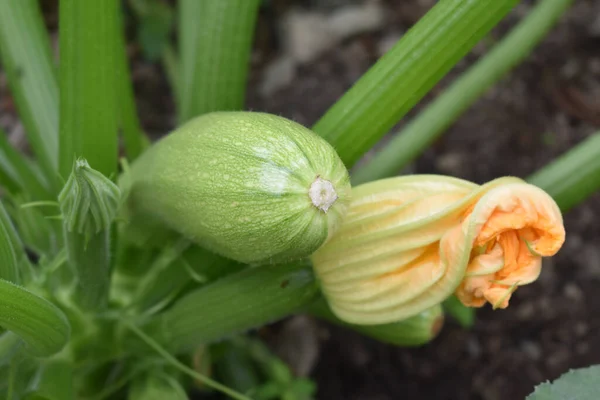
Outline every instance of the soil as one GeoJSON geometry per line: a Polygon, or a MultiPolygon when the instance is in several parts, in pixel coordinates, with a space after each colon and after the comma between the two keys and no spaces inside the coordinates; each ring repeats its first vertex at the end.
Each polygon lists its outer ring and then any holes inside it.
{"type": "MultiPolygon", "coordinates": [[[[567,241],[559,255],[545,261],[540,280],[515,292],[508,309],[496,311],[486,308],[479,310],[474,328],[464,329],[449,318],[440,334],[432,343],[417,349],[398,348],[382,344],[349,331],[304,317],[290,319],[275,328],[274,346],[299,371],[308,375],[318,383],[318,400],[390,400],[394,399],[485,400],[524,399],[537,383],[555,378],[570,369],[600,363],[600,266],[600,195],[595,195],[565,215],[567,241]]],[[[561,19],[551,33],[526,60],[479,100],[430,148],[404,172],[447,174],[481,183],[505,175],[526,177],[600,128],[600,1],[578,0],[561,19]]],[[[293,7],[324,13],[335,7],[361,1],[307,0],[282,0],[261,11],[254,52],[247,105],[249,109],[280,114],[310,126],[376,61],[385,42],[400,36],[434,4],[435,0],[385,0],[386,22],[369,32],[350,36],[308,63],[298,63],[293,70],[293,79],[268,95],[260,94],[265,68],[286,51],[277,22],[293,7]]],[[[136,46],[132,42],[133,73],[139,110],[144,127],[153,137],[167,132],[175,123],[173,102],[164,74],[159,65],[143,61],[136,46]]],[[[399,124],[399,128],[480,57],[531,8],[531,2],[525,0],[399,124]]],[[[3,128],[12,125],[5,108],[0,110],[3,128]]]]}

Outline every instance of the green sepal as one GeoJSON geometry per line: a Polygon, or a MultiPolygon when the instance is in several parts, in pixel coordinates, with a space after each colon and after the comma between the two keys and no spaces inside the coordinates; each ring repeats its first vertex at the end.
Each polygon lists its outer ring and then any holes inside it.
{"type": "Polygon", "coordinates": [[[362,334],[373,338],[385,343],[405,347],[413,347],[420,346],[429,342],[437,336],[443,326],[444,320],[444,315],[440,305],[429,308],[414,316],[401,321],[391,323],[372,325],[361,325],[346,323],[335,316],[323,298],[309,306],[309,312],[317,317],[337,325],[350,328],[362,334]]]}
{"type": "Polygon", "coordinates": [[[475,308],[469,307],[464,306],[457,297],[453,295],[443,302],[443,307],[446,312],[451,316],[464,328],[471,328],[475,321],[475,308]]]}

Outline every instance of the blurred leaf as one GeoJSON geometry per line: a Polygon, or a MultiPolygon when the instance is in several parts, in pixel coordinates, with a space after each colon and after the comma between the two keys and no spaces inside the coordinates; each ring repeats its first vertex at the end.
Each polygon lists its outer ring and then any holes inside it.
{"type": "Polygon", "coordinates": [[[120,125],[124,141],[125,152],[129,161],[133,161],[149,145],[149,141],[142,130],[136,107],[132,77],[129,64],[124,28],[122,12],[119,10],[117,14],[117,31],[115,36],[116,42],[117,85],[118,89],[119,111],[118,109],[120,125]]]}
{"type": "Polygon", "coordinates": [[[138,0],[133,3],[143,3],[135,7],[141,17],[137,32],[138,38],[145,56],[150,61],[156,61],[161,57],[164,50],[169,41],[169,36],[173,27],[174,13],[170,6],[166,3],[162,1],[152,0],[138,0]]]}
{"type": "Polygon", "coordinates": [[[58,169],[59,115],[58,107],[59,95],[49,40],[37,0],[0,0],[0,55],[20,117],[24,125],[28,139],[47,179],[52,183],[56,182],[58,169]]]}
{"type": "Polygon", "coordinates": [[[5,221],[0,218],[0,279],[15,283],[20,283],[19,274],[19,266],[17,260],[16,253],[9,233],[12,226],[5,226],[5,221]]]}
{"type": "Polygon", "coordinates": [[[475,319],[475,309],[473,308],[464,306],[457,297],[453,295],[446,300],[443,304],[444,310],[449,314],[464,328],[470,328],[473,326],[475,319]]]}
{"type": "Polygon", "coordinates": [[[256,370],[256,367],[246,349],[227,341],[219,343],[222,346],[221,353],[215,363],[215,369],[218,376],[224,384],[242,393],[247,393],[252,389],[260,385],[260,378],[256,370]]]}
{"type": "Polygon", "coordinates": [[[200,382],[208,387],[212,388],[221,392],[236,400],[252,400],[244,395],[221,384],[206,376],[199,373],[178,360],[164,348],[159,345],[156,341],[145,333],[132,323],[127,321],[125,324],[132,332],[148,346],[152,348],[157,353],[169,364],[178,370],[200,382]]]}
{"type": "Polygon", "coordinates": [[[45,299],[21,287],[4,280],[0,279],[0,325],[14,333],[24,340],[32,354],[38,356],[47,356],[57,353],[67,344],[70,334],[70,326],[68,320],[61,310],[45,299]]]}
{"type": "Polygon", "coordinates": [[[546,382],[539,385],[534,389],[536,390],[525,399],[529,400],[565,400],[569,399],[576,400],[597,400],[600,392],[600,365],[585,368],[572,370],[564,374],[552,383],[546,382]]]}
{"type": "Polygon", "coordinates": [[[249,354],[260,367],[266,378],[266,383],[248,392],[252,398],[256,400],[268,400],[272,399],[293,400],[307,400],[311,399],[317,386],[309,379],[299,378],[295,377],[288,365],[271,352],[269,348],[262,341],[245,337],[240,337],[236,339],[237,345],[246,349],[249,354]]]}
{"type": "Polygon", "coordinates": [[[151,373],[144,376],[136,378],[131,385],[128,394],[128,400],[187,400],[188,398],[185,390],[177,380],[165,373],[151,373]]]}
{"type": "Polygon", "coordinates": [[[21,339],[15,334],[9,331],[0,334],[0,368],[9,365],[11,360],[18,350],[22,343],[21,339]]]}
{"type": "Polygon", "coordinates": [[[343,95],[313,127],[314,131],[320,134],[334,146],[348,169],[404,116],[453,66],[511,10],[518,0],[446,0],[439,2],[405,34],[395,46],[386,54],[343,95]]]}
{"type": "Polygon", "coordinates": [[[12,216],[15,221],[15,225],[18,226],[20,236],[25,246],[39,255],[51,256],[57,252],[62,242],[62,238],[53,227],[53,223],[45,217],[43,213],[37,208],[31,207],[23,208],[22,206],[26,202],[21,198],[15,198],[15,208],[12,213],[12,216]]]}
{"type": "Polygon", "coordinates": [[[8,213],[4,206],[4,202],[0,201],[0,223],[4,228],[11,242],[12,247],[14,251],[19,271],[22,281],[26,283],[32,277],[28,275],[31,273],[31,264],[25,250],[23,243],[20,238],[8,213]]]}
{"type": "Polygon", "coordinates": [[[54,358],[43,362],[34,376],[26,393],[22,399],[25,400],[71,400],[75,399],[73,384],[73,368],[72,363],[64,359],[58,359],[54,358]]]}
{"type": "Polygon", "coordinates": [[[14,148],[9,142],[5,133],[0,128],[0,168],[2,175],[6,175],[10,182],[1,182],[13,195],[20,191],[25,192],[34,200],[48,200],[52,198],[50,192],[45,186],[41,178],[33,168],[30,160],[27,160],[24,155],[14,148]]]}

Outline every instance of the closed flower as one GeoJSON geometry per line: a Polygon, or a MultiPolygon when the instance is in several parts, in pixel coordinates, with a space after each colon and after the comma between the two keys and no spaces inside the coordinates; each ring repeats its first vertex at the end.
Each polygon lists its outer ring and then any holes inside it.
{"type": "Polygon", "coordinates": [[[481,186],[465,181],[444,176],[414,175],[376,181],[354,188],[351,206],[339,232],[312,256],[314,267],[330,305],[339,318],[351,323],[364,324],[377,324],[397,321],[414,315],[441,302],[454,292],[465,305],[479,307],[488,302],[495,308],[505,308],[516,287],[533,282],[540,273],[542,257],[554,255],[562,246],[565,236],[561,213],[553,200],[544,191],[517,178],[500,178],[481,186]]]}

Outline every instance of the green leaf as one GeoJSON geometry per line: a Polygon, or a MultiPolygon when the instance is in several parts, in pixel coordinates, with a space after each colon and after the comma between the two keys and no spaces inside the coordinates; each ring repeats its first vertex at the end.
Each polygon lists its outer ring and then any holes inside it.
{"type": "Polygon", "coordinates": [[[242,393],[246,393],[253,388],[257,387],[260,383],[258,372],[246,348],[236,345],[229,341],[218,344],[223,347],[220,355],[215,361],[215,371],[225,385],[242,393]]]}
{"type": "Polygon", "coordinates": [[[128,400],[187,400],[188,397],[184,388],[175,378],[165,373],[151,373],[135,379],[131,384],[128,395],[128,400]]]}
{"type": "Polygon", "coordinates": [[[166,266],[160,264],[159,256],[149,269],[148,273],[141,278],[135,278],[135,289],[134,306],[142,312],[157,312],[166,307],[185,292],[206,284],[231,273],[237,272],[247,266],[224,258],[208,251],[198,246],[192,246],[184,251],[178,259],[166,266]]]}
{"type": "Polygon", "coordinates": [[[98,170],[106,176],[115,175],[117,168],[118,101],[117,75],[118,57],[116,36],[120,33],[118,22],[118,2],[114,0],[94,1],[63,0],[59,2],[60,72],[60,174],[65,177],[69,174],[74,160],[79,157],[85,157],[98,170]]]}
{"type": "Polygon", "coordinates": [[[352,177],[353,183],[357,184],[394,175],[427,148],[430,144],[490,87],[527,56],[544,37],[559,17],[572,2],[572,0],[541,0],[523,21],[512,30],[509,35],[499,43],[479,61],[456,80],[450,87],[415,118],[364,166],[355,172],[352,177]]]}
{"type": "Polygon", "coordinates": [[[195,290],[183,297],[168,310],[152,319],[147,328],[159,341],[176,352],[183,352],[204,344],[275,321],[296,311],[302,306],[316,298],[318,292],[314,276],[310,268],[300,263],[290,265],[270,265],[247,269],[228,276],[204,287],[195,290]]]}
{"type": "Polygon", "coordinates": [[[39,255],[51,256],[57,252],[62,242],[62,238],[57,233],[51,221],[47,219],[39,209],[31,207],[21,208],[25,202],[22,198],[15,198],[15,208],[12,214],[15,221],[15,225],[18,226],[20,236],[25,246],[39,255]]]}
{"type": "Polygon", "coordinates": [[[58,123],[59,113],[58,108],[59,92],[48,37],[37,0],[22,0],[18,1],[0,0],[0,55],[20,117],[25,127],[28,139],[48,181],[55,184],[57,175],[59,150],[58,149],[58,123]]]}
{"type": "Polygon", "coordinates": [[[54,358],[43,362],[36,372],[25,395],[23,396],[23,400],[71,400],[75,398],[73,383],[73,366],[71,362],[67,360],[54,358]]]}
{"type": "Polygon", "coordinates": [[[118,97],[119,105],[119,119],[124,141],[125,151],[129,161],[133,161],[150,144],[142,129],[137,112],[133,87],[127,53],[125,39],[125,33],[123,27],[122,14],[120,10],[118,12],[118,33],[115,35],[117,56],[116,57],[118,97]]]}
{"type": "Polygon", "coordinates": [[[179,119],[182,123],[195,116],[213,111],[242,110],[244,106],[249,59],[255,23],[260,3],[260,0],[183,0],[179,2],[179,29],[180,79],[179,119]]]}
{"type": "Polygon", "coordinates": [[[23,348],[19,348],[5,368],[0,368],[0,376],[8,378],[6,379],[0,380],[0,395],[3,394],[1,390],[6,390],[5,397],[8,400],[20,400],[27,387],[29,381],[35,372],[36,369],[39,364],[37,360],[26,353],[23,348]]]}
{"type": "Polygon", "coordinates": [[[47,185],[33,168],[31,161],[26,159],[25,156],[15,149],[9,142],[7,137],[4,132],[0,129],[0,170],[2,170],[2,175],[6,175],[10,182],[7,187],[13,195],[18,191],[25,192],[35,200],[48,200],[52,198],[51,193],[47,187],[47,185]]]}
{"type": "Polygon", "coordinates": [[[19,267],[15,250],[13,247],[13,240],[10,233],[12,226],[5,226],[5,221],[0,217],[0,279],[15,283],[20,283],[19,274],[19,267]]]}
{"type": "Polygon", "coordinates": [[[403,36],[401,40],[346,92],[313,127],[314,131],[320,134],[334,146],[348,169],[387,132],[482,38],[508,13],[518,0],[444,0],[439,2],[403,36]]]}
{"type": "Polygon", "coordinates": [[[151,61],[156,61],[161,57],[163,52],[169,41],[169,36],[173,27],[174,15],[172,8],[167,4],[161,1],[153,0],[135,0],[130,2],[139,16],[140,20],[138,26],[137,37],[146,58],[151,61]]]}
{"type": "Polygon", "coordinates": [[[449,314],[464,328],[469,328],[473,326],[475,318],[475,309],[473,308],[464,306],[457,297],[453,295],[446,300],[443,304],[444,310],[449,314]]]}
{"type": "Polygon", "coordinates": [[[0,279],[0,325],[18,335],[27,345],[31,353],[36,356],[49,356],[58,352],[67,344],[70,334],[70,325],[64,313],[50,302],[22,287],[4,280],[0,279]]]}
{"type": "Polygon", "coordinates": [[[561,210],[565,212],[580,203],[600,188],[600,136],[600,132],[592,135],[564,154],[529,177],[529,182],[543,189],[554,198],[561,210]]]}
{"type": "Polygon", "coordinates": [[[568,399],[579,400],[596,400],[600,391],[600,364],[586,368],[571,370],[560,377],[552,383],[546,382],[541,384],[536,387],[534,392],[527,397],[526,400],[564,400],[568,399]]]}
{"type": "Polygon", "coordinates": [[[21,258],[28,258],[24,250],[23,244],[5,207],[4,208],[4,203],[0,200],[0,222],[5,229],[11,241],[13,249],[15,250],[18,259],[21,260],[21,258]]]}
{"type": "Polygon", "coordinates": [[[162,54],[161,61],[162,66],[165,72],[166,77],[172,89],[176,104],[178,109],[180,108],[181,95],[182,91],[181,86],[183,84],[182,79],[179,79],[179,70],[180,66],[179,61],[172,46],[168,45],[165,48],[162,54]]]}
{"type": "Polygon", "coordinates": [[[0,334],[0,368],[9,365],[11,360],[15,355],[18,350],[21,346],[22,342],[20,338],[12,332],[8,331],[0,334]]]}

